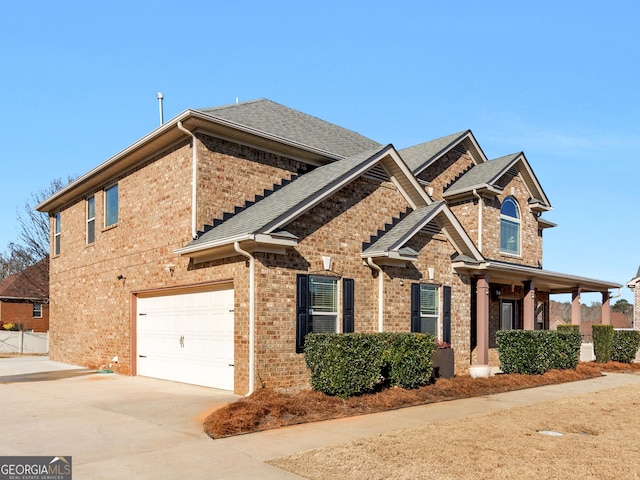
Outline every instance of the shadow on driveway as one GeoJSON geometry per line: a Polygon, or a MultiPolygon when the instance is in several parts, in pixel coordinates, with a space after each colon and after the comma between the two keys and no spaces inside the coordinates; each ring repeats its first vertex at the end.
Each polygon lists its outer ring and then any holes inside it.
{"type": "Polygon", "coordinates": [[[74,369],[72,370],[63,370],[29,373],[5,376],[0,376],[0,384],[6,384],[30,382],[50,381],[82,376],[99,373],[92,369],[74,369]]]}

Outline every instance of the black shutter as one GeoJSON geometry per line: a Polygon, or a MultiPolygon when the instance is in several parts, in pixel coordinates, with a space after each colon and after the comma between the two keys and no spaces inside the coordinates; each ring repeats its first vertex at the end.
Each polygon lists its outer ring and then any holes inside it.
{"type": "Polygon", "coordinates": [[[451,286],[443,286],[443,341],[450,344],[451,342],[451,286]]]}
{"type": "Polygon", "coordinates": [[[297,281],[296,304],[296,353],[302,353],[304,350],[304,341],[305,337],[310,330],[309,313],[309,279],[308,275],[302,274],[297,274],[297,281]]]}
{"type": "Polygon", "coordinates": [[[411,286],[411,332],[420,332],[420,284],[412,283],[411,286]]]}
{"type": "Polygon", "coordinates": [[[354,279],[344,278],[343,281],[343,309],[342,316],[343,324],[342,333],[354,333],[354,279]]]}

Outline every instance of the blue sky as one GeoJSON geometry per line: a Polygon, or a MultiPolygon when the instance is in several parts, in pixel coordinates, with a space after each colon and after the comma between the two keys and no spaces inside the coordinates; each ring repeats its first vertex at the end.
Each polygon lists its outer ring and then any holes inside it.
{"type": "MultiPolygon", "coordinates": [[[[0,8],[0,45],[3,49],[0,82],[0,134],[3,144],[0,201],[0,250],[17,237],[16,215],[32,192],[47,187],[53,178],[84,174],[158,126],[157,91],[164,92],[165,120],[186,109],[206,107],[265,97],[400,148],[470,128],[490,159],[523,150],[555,209],[544,216],[559,226],[545,232],[544,267],[549,270],[625,283],[633,277],[640,264],[638,202],[639,163],[634,153],[640,145],[640,115],[638,89],[640,42],[637,33],[640,3],[631,1],[442,2],[427,1],[209,2],[113,1],[107,2],[4,2],[0,8]]],[[[631,291],[625,287],[621,295],[631,301],[631,291]]]]}

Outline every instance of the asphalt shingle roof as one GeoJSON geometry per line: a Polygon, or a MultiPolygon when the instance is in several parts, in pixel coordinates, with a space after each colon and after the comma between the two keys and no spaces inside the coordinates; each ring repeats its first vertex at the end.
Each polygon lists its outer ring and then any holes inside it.
{"type": "Polygon", "coordinates": [[[511,165],[515,159],[521,155],[521,153],[516,153],[476,165],[472,168],[447,189],[445,194],[449,194],[453,192],[466,191],[476,187],[487,185],[496,181],[511,165]]]}
{"type": "Polygon", "coordinates": [[[436,156],[445,150],[469,132],[469,130],[465,130],[420,144],[400,150],[399,153],[403,159],[414,173],[419,169],[430,162],[436,156]]]}
{"type": "MultiPolygon", "coordinates": [[[[420,207],[410,213],[399,222],[389,231],[373,244],[368,247],[363,253],[368,254],[383,252],[396,249],[399,242],[406,242],[409,238],[410,233],[416,229],[425,219],[442,206],[443,202],[439,201],[427,206],[420,207]]],[[[415,255],[417,252],[407,249],[415,255]]]]}
{"type": "Polygon", "coordinates": [[[11,298],[39,298],[46,299],[49,294],[49,285],[47,273],[48,269],[49,261],[45,259],[37,264],[31,266],[16,274],[9,276],[0,282],[0,297],[11,298]]]}
{"type": "Polygon", "coordinates": [[[202,235],[197,239],[191,242],[189,246],[207,243],[218,242],[241,235],[263,233],[270,224],[286,214],[292,212],[308,199],[318,194],[333,183],[348,175],[353,170],[387,147],[385,146],[366,151],[352,157],[319,167],[307,173],[248,208],[240,212],[202,235]]]}
{"type": "Polygon", "coordinates": [[[218,107],[197,109],[205,114],[251,128],[263,133],[290,141],[304,146],[308,146],[346,158],[382,145],[357,133],[296,110],[287,107],[267,99],[256,100],[218,107]]]}

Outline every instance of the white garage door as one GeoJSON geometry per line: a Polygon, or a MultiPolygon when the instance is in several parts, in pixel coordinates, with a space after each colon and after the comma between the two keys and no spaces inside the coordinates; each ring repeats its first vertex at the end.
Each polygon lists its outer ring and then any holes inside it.
{"type": "Polygon", "coordinates": [[[137,298],[137,371],[139,375],[228,390],[234,390],[234,293],[232,288],[220,290],[137,298]]]}

